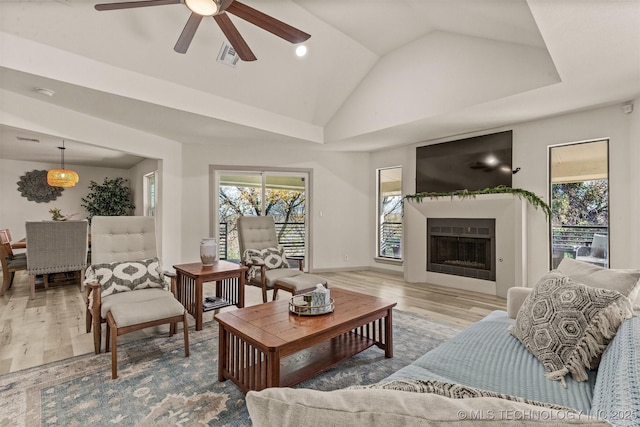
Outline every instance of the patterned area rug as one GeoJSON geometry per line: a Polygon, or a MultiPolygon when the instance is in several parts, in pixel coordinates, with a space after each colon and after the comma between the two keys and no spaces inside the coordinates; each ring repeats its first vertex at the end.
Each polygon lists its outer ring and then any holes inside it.
{"type": "MultiPolygon", "coordinates": [[[[190,331],[190,357],[185,359],[181,334],[145,339],[119,346],[119,378],[111,381],[110,354],[84,355],[13,373],[0,376],[0,426],[22,426],[55,425],[68,427],[88,425],[99,426],[115,425],[138,426],[167,425],[210,426],[251,426],[245,403],[244,395],[231,381],[217,382],[218,332],[217,322],[207,322],[201,332],[190,331]]],[[[296,386],[321,390],[332,390],[354,385],[372,384],[383,379],[460,331],[461,327],[443,323],[395,310],[394,315],[394,358],[386,359],[382,350],[372,347],[331,369],[296,386]]]]}

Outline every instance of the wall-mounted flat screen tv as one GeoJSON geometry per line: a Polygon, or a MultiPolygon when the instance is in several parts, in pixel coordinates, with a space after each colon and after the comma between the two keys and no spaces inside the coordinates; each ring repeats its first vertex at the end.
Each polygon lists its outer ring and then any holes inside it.
{"type": "Polygon", "coordinates": [[[474,137],[448,142],[418,147],[416,151],[416,192],[449,192],[461,190],[478,190],[501,185],[512,186],[512,130],[474,137]]]}

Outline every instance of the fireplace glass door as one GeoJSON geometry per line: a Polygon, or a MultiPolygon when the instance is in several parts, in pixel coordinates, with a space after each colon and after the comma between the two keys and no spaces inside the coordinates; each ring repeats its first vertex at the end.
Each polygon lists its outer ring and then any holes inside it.
{"type": "Polygon", "coordinates": [[[431,246],[432,250],[430,258],[432,263],[469,268],[487,270],[491,270],[490,251],[490,245],[491,239],[487,238],[454,237],[446,236],[439,236],[431,235],[431,246]]]}
{"type": "Polygon", "coordinates": [[[496,276],[495,259],[495,219],[475,218],[427,218],[427,271],[486,280],[495,280],[496,276]]]}

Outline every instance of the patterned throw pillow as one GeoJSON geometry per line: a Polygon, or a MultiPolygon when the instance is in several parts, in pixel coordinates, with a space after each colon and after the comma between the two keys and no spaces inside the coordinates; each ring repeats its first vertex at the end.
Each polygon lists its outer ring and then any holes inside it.
{"type": "Polygon", "coordinates": [[[255,278],[260,271],[260,265],[264,264],[267,270],[283,268],[289,268],[283,246],[279,246],[262,249],[263,250],[251,249],[245,250],[243,260],[249,267],[247,274],[249,278],[255,278]]]}
{"type": "Polygon", "coordinates": [[[575,381],[584,381],[588,378],[586,369],[596,369],[602,354],[610,340],[614,337],[621,323],[632,316],[631,303],[629,299],[615,290],[588,287],[556,272],[550,272],[534,287],[533,291],[525,300],[516,317],[516,323],[509,328],[510,333],[521,341],[531,353],[543,363],[549,379],[560,380],[566,388],[565,376],[570,373],[575,381]]]}
{"type": "Polygon", "coordinates": [[[385,381],[369,385],[355,386],[351,386],[347,388],[351,390],[366,389],[380,389],[393,390],[417,393],[430,393],[454,399],[465,399],[487,397],[492,397],[534,405],[551,409],[562,410],[575,412],[575,410],[564,406],[532,400],[516,396],[476,388],[461,384],[457,384],[436,380],[398,379],[400,380],[385,381]]]}
{"type": "Polygon", "coordinates": [[[104,297],[115,293],[148,288],[165,288],[167,285],[164,280],[159,260],[158,258],[150,258],[145,260],[96,264],[92,265],[87,269],[85,283],[97,281],[101,286],[101,295],[104,297]]]}

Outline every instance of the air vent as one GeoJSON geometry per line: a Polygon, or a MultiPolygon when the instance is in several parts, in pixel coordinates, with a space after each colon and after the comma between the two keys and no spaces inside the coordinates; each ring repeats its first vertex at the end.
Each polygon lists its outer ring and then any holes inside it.
{"type": "Polygon", "coordinates": [[[225,40],[223,43],[217,59],[217,61],[229,66],[235,68],[236,64],[240,58],[236,52],[230,44],[225,40]]]}
{"type": "Polygon", "coordinates": [[[17,140],[21,142],[27,142],[40,143],[40,141],[39,139],[24,137],[16,136],[17,140]]]}

